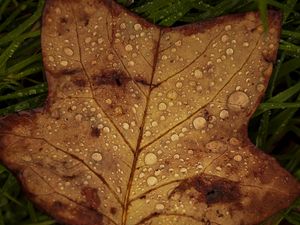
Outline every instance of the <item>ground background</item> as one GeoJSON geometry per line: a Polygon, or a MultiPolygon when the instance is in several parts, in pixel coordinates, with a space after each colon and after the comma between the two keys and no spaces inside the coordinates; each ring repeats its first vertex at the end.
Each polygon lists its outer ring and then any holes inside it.
{"type": "MultiPolygon", "coordinates": [[[[118,0],[125,6],[151,21],[164,26],[178,25],[207,19],[230,13],[258,10],[261,12],[261,20],[266,24],[266,12],[267,8],[277,9],[283,12],[283,24],[278,59],[264,100],[251,120],[249,128],[249,134],[253,142],[260,148],[277,158],[282,165],[296,177],[300,180],[300,36],[300,2],[294,0],[167,0],[118,0]]],[[[45,0],[0,0],[0,117],[12,113],[42,106],[47,92],[47,84],[43,71],[40,44],[40,20],[45,0]]],[[[55,224],[55,222],[35,209],[22,193],[19,185],[10,172],[0,165],[0,225],[46,225],[55,224]]],[[[274,225],[300,225],[300,198],[288,209],[283,211],[264,223],[274,225]]]]}

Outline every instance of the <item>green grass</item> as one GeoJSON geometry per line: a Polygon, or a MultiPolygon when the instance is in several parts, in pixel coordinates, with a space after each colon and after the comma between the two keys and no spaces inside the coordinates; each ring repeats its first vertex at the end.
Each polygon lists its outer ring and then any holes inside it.
{"type": "MultiPolygon", "coordinates": [[[[295,0],[280,1],[276,0],[168,0],[137,0],[133,3],[129,0],[118,0],[123,4],[152,22],[165,26],[178,25],[202,20],[230,13],[260,10],[261,18],[267,30],[266,8],[280,9],[283,13],[283,27],[278,58],[264,101],[254,115],[249,127],[249,134],[254,143],[263,150],[277,158],[282,165],[296,177],[300,180],[300,48],[300,3],[295,0]]],[[[2,116],[12,113],[42,106],[47,92],[47,85],[43,71],[40,44],[40,21],[44,0],[0,0],[0,115],[2,116]]],[[[0,165],[0,225],[45,225],[56,224],[53,220],[36,210],[20,191],[20,187],[14,177],[4,167],[0,165]]],[[[288,209],[283,211],[263,224],[287,224],[300,225],[300,198],[288,209]]]]}

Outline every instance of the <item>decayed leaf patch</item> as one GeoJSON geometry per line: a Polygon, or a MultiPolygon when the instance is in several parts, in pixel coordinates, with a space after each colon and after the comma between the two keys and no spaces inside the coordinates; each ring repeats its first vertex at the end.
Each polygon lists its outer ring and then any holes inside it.
{"type": "Polygon", "coordinates": [[[61,222],[74,225],[116,224],[121,225],[227,224],[257,224],[276,212],[288,206],[299,194],[299,183],[274,160],[257,149],[247,138],[247,123],[262,97],[271,73],[278,46],[280,23],[280,14],[273,11],[269,12],[269,31],[265,35],[257,13],[247,13],[216,18],[210,21],[173,28],[161,28],[147,22],[126,10],[112,1],[48,0],[44,11],[42,42],[44,63],[49,85],[49,96],[44,110],[9,116],[1,120],[0,143],[2,161],[19,176],[24,188],[34,202],[61,222]]]}

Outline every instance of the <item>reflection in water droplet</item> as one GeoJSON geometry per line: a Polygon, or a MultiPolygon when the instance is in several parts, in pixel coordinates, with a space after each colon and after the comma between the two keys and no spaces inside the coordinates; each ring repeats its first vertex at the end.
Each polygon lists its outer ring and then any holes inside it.
{"type": "Polygon", "coordinates": [[[144,160],[146,165],[152,165],[156,163],[157,161],[157,156],[153,153],[150,153],[146,154],[146,155],[144,160]]]}
{"type": "Polygon", "coordinates": [[[207,122],[205,118],[203,117],[198,117],[193,120],[193,124],[194,128],[198,130],[199,129],[201,129],[205,127],[207,122]]]}
{"type": "Polygon", "coordinates": [[[229,96],[228,101],[228,107],[233,110],[238,111],[242,110],[244,108],[248,105],[250,101],[249,96],[245,93],[241,91],[235,91],[229,96]]]}

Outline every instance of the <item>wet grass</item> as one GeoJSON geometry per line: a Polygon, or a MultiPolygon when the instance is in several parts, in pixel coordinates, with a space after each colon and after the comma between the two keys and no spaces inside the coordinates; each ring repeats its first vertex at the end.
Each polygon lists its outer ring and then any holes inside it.
{"type": "MultiPolygon", "coordinates": [[[[279,55],[264,101],[252,118],[249,129],[250,137],[257,146],[277,158],[282,165],[296,177],[300,180],[300,115],[299,111],[300,105],[300,3],[295,0],[280,1],[276,0],[163,0],[137,0],[133,2],[128,0],[118,0],[124,5],[151,21],[164,26],[178,25],[202,20],[230,13],[257,10],[261,11],[261,20],[267,25],[266,8],[278,9],[283,12],[283,23],[279,55]]],[[[42,106],[47,92],[47,85],[43,71],[40,43],[40,21],[44,0],[0,0],[0,115],[2,116],[12,113],[42,106]]],[[[4,167],[0,165],[0,225],[46,225],[55,224],[55,222],[35,209],[22,193],[19,185],[13,176],[4,167]]],[[[284,224],[300,225],[300,198],[290,208],[279,213],[264,223],[273,225],[284,224]]]]}

